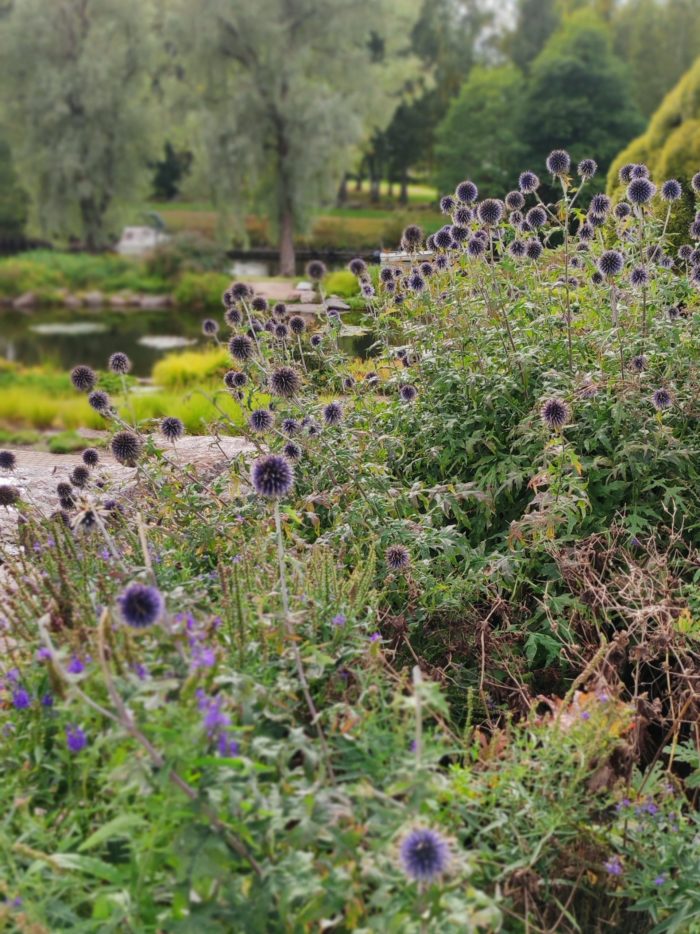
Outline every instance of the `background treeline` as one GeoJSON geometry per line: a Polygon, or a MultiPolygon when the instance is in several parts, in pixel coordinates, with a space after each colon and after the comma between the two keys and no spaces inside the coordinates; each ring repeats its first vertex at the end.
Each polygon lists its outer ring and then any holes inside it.
{"type": "Polygon", "coordinates": [[[407,204],[411,181],[423,181],[446,191],[467,174],[487,193],[501,193],[526,165],[539,166],[552,147],[566,144],[574,157],[591,156],[601,165],[600,186],[615,156],[646,128],[649,118],[700,53],[700,4],[695,0],[513,0],[505,5],[483,0],[65,0],[0,0],[0,238],[13,240],[24,232],[93,249],[111,242],[126,219],[134,221],[148,201],[179,199],[216,208],[222,234],[245,243],[247,214],[267,218],[280,249],[283,270],[293,267],[295,232],[305,229],[324,204],[354,205],[357,185],[368,179],[370,205],[388,197],[407,204]]]}

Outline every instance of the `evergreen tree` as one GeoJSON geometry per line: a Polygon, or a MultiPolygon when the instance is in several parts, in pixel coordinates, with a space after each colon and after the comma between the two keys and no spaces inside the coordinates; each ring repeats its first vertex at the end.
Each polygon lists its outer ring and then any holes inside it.
{"type": "Polygon", "coordinates": [[[0,140],[0,241],[13,240],[22,236],[27,219],[28,207],[28,197],[26,193],[20,186],[14,167],[9,146],[4,140],[0,140]]]}
{"type": "Polygon", "coordinates": [[[540,53],[560,22],[560,13],[557,0],[518,0],[516,25],[513,31],[507,35],[504,45],[504,50],[513,63],[526,72],[531,63],[540,53]]]}

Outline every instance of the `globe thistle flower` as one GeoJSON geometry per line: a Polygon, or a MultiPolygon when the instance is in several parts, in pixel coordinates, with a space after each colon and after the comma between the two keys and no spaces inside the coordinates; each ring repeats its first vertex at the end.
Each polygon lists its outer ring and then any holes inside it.
{"type": "Polygon", "coordinates": [[[569,407],[566,402],[556,398],[553,398],[545,401],[540,410],[540,416],[545,425],[552,430],[560,430],[568,423],[570,416],[570,412],[569,407]]]}
{"type": "Polygon", "coordinates": [[[252,358],[254,350],[254,345],[252,340],[246,335],[234,335],[229,341],[228,346],[229,352],[233,358],[243,362],[247,362],[252,358]]]}
{"type": "Polygon", "coordinates": [[[447,257],[443,253],[435,258],[435,265],[438,270],[446,270],[449,266],[449,261],[447,257]]]}
{"type": "Polygon", "coordinates": [[[511,211],[510,218],[509,217],[510,222],[514,227],[518,227],[524,220],[522,212],[518,210],[511,211]]]}
{"type": "Polygon", "coordinates": [[[449,195],[444,195],[440,200],[440,208],[441,212],[445,214],[450,215],[453,211],[455,209],[456,203],[455,199],[449,195]]]}
{"type": "Polygon", "coordinates": [[[426,279],[431,276],[434,271],[434,267],[429,261],[425,261],[420,264],[420,271],[426,279]]]}
{"type": "Polygon", "coordinates": [[[224,315],[225,320],[228,325],[233,328],[241,324],[242,320],[242,316],[240,311],[237,307],[232,305],[226,311],[224,315]]]}
{"type": "Polygon", "coordinates": [[[436,248],[434,235],[430,234],[426,239],[426,249],[433,252],[436,248]]]}
{"type": "Polygon", "coordinates": [[[417,396],[417,391],[415,387],[409,384],[405,384],[400,387],[399,392],[400,397],[402,401],[409,403],[413,402],[417,396]]]}
{"type": "Polygon", "coordinates": [[[8,484],[0,483],[0,507],[8,508],[15,505],[19,500],[19,492],[15,487],[8,484]]]}
{"type": "Polygon", "coordinates": [[[355,386],[355,379],[350,375],[348,375],[343,378],[342,385],[344,391],[347,392],[351,391],[355,386]]]}
{"type": "Polygon", "coordinates": [[[497,226],[503,216],[503,204],[497,199],[490,198],[484,200],[478,205],[477,212],[479,220],[486,226],[497,226]]]}
{"type": "Polygon", "coordinates": [[[205,319],[202,323],[202,331],[205,336],[214,336],[218,333],[219,329],[219,324],[213,319],[205,319]]]}
{"type": "Polygon", "coordinates": [[[399,572],[405,570],[408,566],[410,562],[410,555],[408,549],[404,546],[400,544],[396,544],[388,547],[385,553],[385,559],[388,567],[394,572],[399,572]]]}
{"type": "Polygon", "coordinates": [[[387,293],[391,294],[396,291],[396,281],[392,280],[385,283],[384,288],[387,293]]]}
{"type": "Polygon", "coordinates": [[[662,411],[671,407],[673,403],[673,398],[670,392],[662,388],[655,391],[652,396],[652,404],[657,411],[662,411]]]}
{"type": "Polygon", "coordinates": [[[233,306],[235,302],[230,288],[227,288],[222,294],[221,300],[225,310],[233,306]]]}
{"type": "Polygon", "coordinates": [[[246,301],[252,297],[252,290],[247,284],[240,282],[233,282],[228,289],[231,297],[234,302],[246,301]]]}
{"type": "Polygon", "coordinates": [[[670,306],[666,309],[666,313],[670,320],[677,320],[680,316],[680,309],[676,306],[670,306]]]}
{"type": "Polygon", "coordinates": [[[349,271],[354,275],[359,277],[365,273],[367,269],[367,266],[364,260],[358,257],[353,259],[349,262],[348,267],[349,271]]]}
{"type": "Polygon", "coordinates": [[[452,242],[451,227],[443,227],[434,234],[435,244],[438,249],[449,249],[452,242]]]}
{"type": "Polygon", "coordinates": [[[407,833],[400,844],[399,855],[402,867],[407,877],[421,884],[427,884],[433,882],[442,876],[449,867],[451,856],[448,843],[438,832],[427,828],[416,828],[407,833]]]}
{"type": "Polygon", "coordinates": [[[563,176],[567,174],[569,170],[571,162],[570,155],[564,150],[553,150],[546,159],[546,166],[548,171],[555,176],[563,176]]]}
{"type": "Polygon", "coordinates": [[[178,418],[173,416],[163,417],[160,423],[160,431],[166,440],[173,443],[180,439],[184,434],[185,430],[184,423],[178,418]]]}
{"type": "Polygon", "coordinates": [[[306,266],[306,274],[312,281],[319,282],[327,275],[327,269],[324,263],[321,260],[315,259],[308,262],[306,266]]]}
{"type": "Polygon", "coordinates": [[[592,273],[591,278],[591,282],[595,285],[600,285],[604,280],[603,275],[597,270],[592,273]]]}
{"type": "Polygon", "coordinates": [[[609,212],[612,205],[611,200],[607,195],[600,193],[593,195],[589,207],[590,213],[604,218],[609,212]]]}
{"type": "Polygon", "coordinates": [[[110,409],[110,401],[107,393],[101,390],[95,390],[88,395],[88,404],[96,411],[102,414],[108,413],[110,409]]]}
{"type": "Polygon", "coordinates": [[[634,164],[628,163],[621,167],[618,173],[619,180],[623,183],[627,184],[631,181],[634,164]]]}
{"type": "Polygon", "coordinates": [[[156,587],[133,582],[120,594],[116,601],[123,621],[132,628],[145,629],[155,624],[162,618],[165,608],[165,604],[162,594],[156,587]]]}
{"type": "Polygon", "coordinates": [[[283,446],[283,454],[289,461],[298,462],[301,458],[302,454],[302,450],[300,446],[294,442],[290,441],[283,446]]]}
{"type": "Polygon", "coordinates": [[[248,383],[248,378],[246,374],[240,371],[234,370],[230,370],[223,376],[224,383],[230,390],[243,388],[248,383]]]}
{"type": "Polygon", "coordinates": [[[322,342],[322,335],[318,334],[313,334],[310,339],[310,343],[312,347],[317,348],[321,346],[322,342]]]}
{"type": "Polygon", "coordinates": [[[598,261],[598,268],[601,274],[607,278],[611,278],[619,275],[623,268],[624,264],[624,259],[621,253],[615,250],[606,250],[600,257],[598,261]]]}
{"type": "Polygon", "coordinates": [[[364,379],[366,383],[373,387],[379,385],[379,378],[376,372],[371,371],[366,373],[364,379]]]}
{"type": "Polygon", "coordinates": [[[543,251],[543,246],[537,239],[527,241],[526,247],[526,257],[534,261],[538,260],[541,256],[543,251]]]}
{"type": "Polygon", "coordinates": [[[295,369],[289,366],[281,366],[272,372],[269,378],[270,388],[273,394],[285,398],[291,398],[298,393],[301,387],[301,378],[295,369]]]}
{"type": "Polygon", "coordinates": [[[293,469],[288,460],[281,456],[272,454],[258,459],[253,465],[251,476],[253,487],[260,496],[271,499],[279,499],[285,496],[291,491],[294,481],[294,474],[293,469]]]}
{"type": "Polygon", "coordinates": [[[515,190],[508,193],[505,198],[505,203],[507,210],[512,211],[521,210],[525,204],[525,199],[520,190],[515,190]]]}
{"type": "Polygon", "coordinates": [[[478,196],[478,188],[471,180],[465,180],[458,185],[455,192],[456,197],[459,202],[467,204],[474,202],[478,196]]]}
{"type": "Polygon", "coordinates": [[[273,308],[273,315],[279,318],[283,319],[287,316],[288,310],[287,305],[283,302],[276,302],[273,308]]]}
{"type": "Polygon", "coordinates": [[[697,266],[693,266],[690,273],[690,281],[696,288],[700,288],[700,267],[697,266]]]}
{"type": "Polygon", "coordinates": [[[70,375],[71,381],[76,389],[82,392],[88,392],[93,389],[97,381],[97,377],[94,371],[90,367],[83,365],[78,365],[72,370],[70,375]]]}
{"type": "Polygon", "coordinates": [[[291,418],[285,418],[282,423],[282,431],[290,437],[292,437],[300,432],[301,428],[299,424],[295,419],[291,418]]]}
{"type": "Polygon", "coordinates": [[[0,469],[9,472],[13,471],[16,467],[16,455],[12,452],[8,450],[0,450],[0,469]]]}
{"type": "Polygon", "coordinates": [[[679,199],[682,195],[682,185],[675,179],[669,179],[662,184],[661,191],[661,196],[664,201],[673,202],[679,199]]]}
{"type": "Polygon", "coordinates": [[[593,227],[590,223],[584,222],[580,224],[577,232],[580,239],[584,241],[590,241],[594,236],[595,232],[593,227]]]}
{"type": "Polygon", "coordinates": [[[680,247],[678,251],[678,255],[679,259],[685,262],[689,262],[693,253],[693,248],[690,244],[685,244],[680,247]]]}
{"type": "Polygon", "coordinates": [[[408,285],[412,291],[420,293],[425,289],[426,285],[424,278],[416,271],[414,271],[409,278],[408,285]]]}
{"type": "Polygon", "coordinates": [[[656,187],[647,177],[633,177],[627,188],[627,199],[634,204],[641,205],[649,202],[656,192],[656,187]]]}
{"type": "Polygon", "coordinates": [[[647,358],[644,354],[640,354],[635,356],[631,360],[630,365],[632,370],[637,373],[640,373],[647,369],[647,358]]]}
{"type": "Polygon", "coordinates": [[[540,180],[534,172],[528,170],[520,174],[519,179],[519,185],[520,191],[524,194],[534,193],[540,185],[540,180]]]}
{"type": "MultiPolygon", "coordinates": [[[[368,283],[362,285],[361,290],[362,294],[366,297],[371,297],[376,294],[373,285],[368,283]]],[[[339,313],[335,309],[332,316],[339,319],[339,313]]],[[[329,316],[331,313],[329,311],[329,316]]]]}
{"type": "Polygon", "coordinates": [[[473,213],[471,209],[465,206],[460,206],[454,211],[453,219],[456,225],[465,226],[471,222],[473,218],[473,213]]]}
{"type": "Polygon", "coordinates": [[[263,329],[267,332],[273,334],[276,324],[276,323],[272,318],[266,321],[263,329]]]}
{"type": "Polygon", "coordinates": [[[111,441],[110,447],[113,455],[118,462],[129,467],[135,467],[142,450],[142,442],[139,437],[132,432],[128,431],[121,431],[114,435],[111,441]]]}
{"type": "Polygon", "coordinates": [[[87,448],[82,453],[82,459],[85,465],[90,468],[93,468],[97,466],[99,462],[99,452],[94,448],[87,448]]]}
{"type": "Polygon", "coordinates": [[[459,244],[463,242],[467,239],[469,235],[469,231],[466,227],[457,225],[453,225],[451,228],[451,234],[454,240],[459,244]]]}
{"type": "Polygon", "coordinates": [[[326,425],[331,426],[336,426],[342,421],[343,415],[343,410],[341,405],[336,402],[330,402],[323,408],[323,415],[326,425]]]}
{"type": "Polygon", "coordinates": [[[470,257],[477,258],[483,255],[486,251],[486,247],[482,239],[474,236],[469,239],[467,246],[467,251],[470,257]]]}
{"type": "Polygon", "coordinates": [[[533,230],[542,226],[546,223],[547,219],[546,211],[540,206],[536,205],[527,212],[526,217],[527,222],[533,230]]]}
{"type": "Polygon", "coordinates": [[[696,266],[700,265],[700,249],[695,248],[691,250],[690,261],[691,265],[696,266]]]}
{"type": "Polygon", "coordinates": [[[525,255],[526,251],[526,245],[524,241],[518,239],[514,239],[510,244],[508,249],[510,254],[515,258],[521,258],[525,255]]]}
{"type": "Polygon", "coordinates": [[[80,488],[84,488],[87,484],[90,478],[90,472],[86,465],[78,465],[73,470],[70,476],[71,483],[76,487],[80,488]]]}
{"type": "Polygon", "coordinates": [[[56,489],[59,497],[69,497],[72,495],[73,491],[72,485],[68,482],[64,481],[60,481],[57,485],[56,489]]]}
{"type": "Polygon", "coordinates": [[[262,433],[270,430],[274,422],[274,417],[270,411],[265,409],[253,410],[249,419],[249,427],[255,432],[262,433]]]}
{"type": "Polygon", "coordinates": [[[689,228],[689,233],[692,239],[696,240],[700,239],[700,220],[694,220],[691,224],[689,228]]]}
{"type": "Polygon", "coordinates": [[[648,178],[650,173],[648,167],[643,164],[634,164],[631,169],[630,172],[631,179],[642,178],[648,178]]]}
{"type": "Polygon", "coordinates": [[[115,352],[109,357],[108,364],[109,370],[120,375],[126,375],[131,369],[131,362],[128,356],[122,352],[115,352]]]}
{"type": "Polygon", "coordinates": [[[606,218],[597,214],[589,213],[587,216],[586,221],[594,230],[600,228],[604,226],[606,222],[606,218]]]}
{"type": "Polygon", "coordinates": [[[590,180],[596,174],[598,166],[595,160],[591,158],[587,158],[580,161],[577,168],[577,171],[580,177],[584,180],[590,180]]]}
{"type": "Polygon", "coordinates": [[[633,269],[630,275],[630,283],[634,288],[644,286],[648,283],[649,279],[648,273],[644,267],[638,266],[633,269]]]}
{"type": "Polygon", "coordinates": [[[411,252],[416,251],[419,247],[423,240],[424,235],[422,230],[418,225],[410,224],[404,229],[401,242],[405,249],[411,252]]]}
{"type": "Polygon", "coordinates": [[[267,312],[269,307],[268,302],[266,298],[262,296],[256,296],[252,298],[251,305],[251,309],[256,312],[261,313],[267,312]]]}
{"type": "Polygon", "coordinates": [[[522,220],[518,226],[519,233],[524,234],[532,233],[533,229],[529,223],[525,220],[522,220]]]}
{"type": "Polygon", "coordinates": [[[631,210],[629,205],[624,202],[619,202],[615,207],[614,211],[615,217],[619,220],[624,220],[631,215],[631,210]]]}
{"type": "Polygon", "coordinates": [[[273,330],[274,337],[278,340],[283,341],[287,340],[289,336],[289,329],[286,324],[279,322],[281,323],[276,324],[273,330]]]}
{"type": "Polygon", "coordinates": [[[393,271],[391,267],[385,266],[380,269],[379,277],[381,282],[386,283],[394,280],[394,275],[393,271]]]}

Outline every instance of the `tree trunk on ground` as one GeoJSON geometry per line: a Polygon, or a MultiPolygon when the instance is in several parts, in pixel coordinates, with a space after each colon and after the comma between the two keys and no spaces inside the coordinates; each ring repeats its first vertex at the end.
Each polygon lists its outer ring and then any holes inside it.
{"type": "Polygon", "coordinates": [[[408,204],[408,178],[407,171],[404,167],[401,174],[401,182],[400,195],[399,199],[401,204],[404,205],[408,204]]]}
{"type": "Polygon", "coordinates": [[[388,199],[392,200],[393,196],[393,192],[394,180],[391,176],[388,180],[387,195],[388,199]]]}
{"type": "Polygon", "coordinates": [[[373,175],[371,179],[370,195],[370,199],[371,203],[376,204],[380,201],[380,188],[381,180],[379,176],[373,175]]]}
{"type": "Polygon", "coordinates": [[[362,192],[363,180],[363,175],[359,171],[355,178],[355,192],[362,192]]]}
{"type": "Polygon", "coordinates": [[[347,173],[344,173],[338,190],[337,197],[337,205],[342,206],[346,203],[347,199],[348,191],[348,177],[347,173]]]}
{"type": "Polygon", "coordinates": [[[279,236],[279,255],[280,275],[291,277],[295,276],[295,251],[293,238],[294,230],[294,224],[291,210],[287,208],[284,210],[280,219],[279,236]]]}

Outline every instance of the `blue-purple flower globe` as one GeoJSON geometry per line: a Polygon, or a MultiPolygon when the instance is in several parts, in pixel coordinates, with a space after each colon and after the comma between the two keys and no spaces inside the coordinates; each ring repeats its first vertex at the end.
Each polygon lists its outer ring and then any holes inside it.
{"type": "Polygon", "coordinates": [[[286,458],[278,455],[271,454],[258,459],[254,462],[251,475],[253,486],[258,494],[268,499],[280,499],[290,492],[294,483],[294,474],[292,466],[286,458]]]}
{"type": "Polygon", "coordinates": [[[679,199],[682,195],[682,185],[675,179],[669,179],[664,182],[661,188],[661,196],[664,201],[673,202],[679,199]]]}
{"type": "Polygon", "coordinates": [[[399,851],[400,861],[405,874],[411,879],[420,883],[430,883],[441,877],[448,869],[451,857],[449,844],[445,838],[438,832],[428,828],[415,828],[406,834],[400,844],[399,851]]]}
{"type": "Polygon", "coordinates": [[[475,201],[478,196],[478,188],[471,180],[465,180],[457,186],[455,193],[457,200],[467,204],[475,201]]]}
{"type": "Polygon", "coordinates": [[[647,177],[633,177],[627,188],[627,199],[634,204],[641,205],[645,204],[650,201],[656,191],[656,187],[647,177]]]}
{"type": "Polygon", "coordinates": [[[571,162],[570,155],[564,150],[553,150],[546,159],[546,167],[551,174],[557,176],[562,176],[567,174],[569,170],[571,162]]]}
{"type": "Polygon", "coordinates": [[[611,278],[619,275],[623,268],[624,264],[624,259],[621,253],[616,250],[606,250],[600,257],[598,263],[598,268],[601,274],[607,278],[611,278]]]}
{"type": "Polygon", "coordinates": [[[150,627],[160,620],[164,613],[165,603],[163,596],[156,587],[139,583],[133,583],[127,587],[117,599],[117,604],[124,622],[133,628],[142,629],[150,627]]]}

